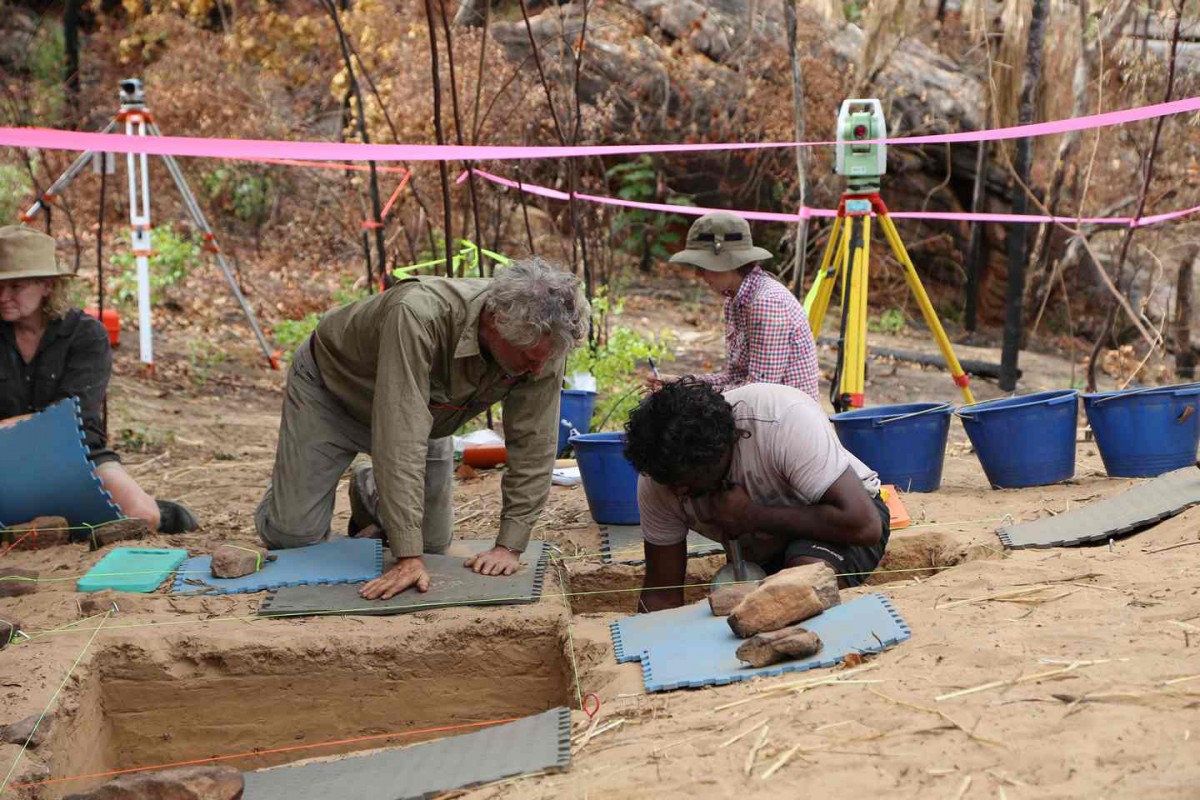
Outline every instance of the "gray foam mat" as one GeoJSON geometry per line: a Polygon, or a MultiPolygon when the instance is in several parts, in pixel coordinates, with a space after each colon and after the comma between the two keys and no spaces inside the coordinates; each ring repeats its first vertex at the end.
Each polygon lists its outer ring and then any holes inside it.
{"type": "MultiPolygon", "coordinates": [[[[424,562],[431,577],[430,590],[424,594],[410,589],[388,600],[364,600],[358,593],[361,584],[316,585],[284,587],[270,593],[257,612],[259,616],[297,616],[339,614],[378,616],[398,614],[441,607],[532,603],[540,598],[548,554],[542,541],[531,541],[521,557],[522,567],[515,575],[499,577],[479,575],[462,565],[465,558],[493,547],[492,540],[455,540],[444,555],[424,555],[424,562]]],[[[392,565],[389,557],[385,570],[392,565]]]]}
{"type": "Polygon", "coordinates": [[[1173,516],[1200,502],[1200,469],[1191,466],[1156,477],[1115,496],[1091,503],[1077,510],[1025,523],[1000,528],[997,532],[1004,545],[1012,549],[1060,547],[1099,541],[1135,531],[1173,516]]]}
{"type": "MultiPolygon", "coordinates": [[[[607,564],[616,563],[635,565],[644,564],[643,538],[640,525],[613,525],[601,524],[600,528],[602,561],[607,564]]],[[[690,530],[687,537],[687,552],[689,557],[719,554],[724,552],[722,545],[690,530]]]]}
{"type": "Polygon", "coordinates": [[[570,759],[570,713],[564,706],[533,716],[466,734],[402,748],[293,766],[285,766],[245,774],[244,800],[335,800],[339,798],[358,800],[403,800],[428,797],[435,794],[548,769],[566,769],[570,759]]]}

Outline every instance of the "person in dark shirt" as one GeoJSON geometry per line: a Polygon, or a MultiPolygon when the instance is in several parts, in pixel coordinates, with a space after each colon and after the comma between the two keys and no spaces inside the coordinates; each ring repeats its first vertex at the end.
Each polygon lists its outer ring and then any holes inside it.
{"type": "Polygon", "coordinates": [[[86,444],[98,477],[126,516],[144,519],[154,531],[176,533],[196,529],[195,518],[179,503],[153,500],[123,468],[118,455],[108,447],[101,415],[113,360],[106,330],[99,321],[68,305],[67,282],[72,273],[56,264],[54,238],[22,226],[0,227],[0,427],[9,427],[60,400],[74,396],[79,402],[86,444]]]}

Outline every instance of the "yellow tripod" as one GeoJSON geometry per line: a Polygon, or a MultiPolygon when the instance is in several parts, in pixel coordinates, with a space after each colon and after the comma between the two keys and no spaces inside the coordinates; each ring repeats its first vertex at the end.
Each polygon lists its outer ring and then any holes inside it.
{"type": "Polygon", "coordinates": [[[837,364],[830,397],[837,412],[863,406],[866,359],[867,301],[872,213],[876,216],[893,253],[902,266],[907,283],[914,296],[948,366],[967,403],[975,402],[969,387],[969,377],[965,374],[884,204],[876,192],[842,194],[835,221],[814,282],[805,299],[804,307],[815,336],[819,334],[839,274],[842,282],[842,311],[837,364]]]}

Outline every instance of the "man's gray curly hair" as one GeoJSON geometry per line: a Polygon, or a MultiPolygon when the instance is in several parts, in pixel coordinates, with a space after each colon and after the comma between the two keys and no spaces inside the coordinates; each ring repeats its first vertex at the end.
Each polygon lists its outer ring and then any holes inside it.
{"type": "Polygon", "coordinates": [[[489,288],[485,308],[496,316],[496,329],[506,341],[518,348],[530,348],[548,334],[552,339],[555,354],[563,354],[573,349],[586,337],[590,316],[590,306],[578,278],[552,263],[535,256],[514,262],[496,274],[489,288]]]}

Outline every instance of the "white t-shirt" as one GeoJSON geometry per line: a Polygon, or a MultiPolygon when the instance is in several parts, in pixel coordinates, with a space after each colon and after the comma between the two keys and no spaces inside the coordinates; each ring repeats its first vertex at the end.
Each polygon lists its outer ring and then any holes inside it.
{"type": "MultiPolygon", "coordinates": [[[[728,480],[745,488],[756,506],[802,506],[816,504],[847,469],[852,469],[870,495],[877,495],[880,485],[878,475],[843,447],[824,411],[812,397],[796,388],[759,382],[728,391],[723,395],[732,406],[737,428],[750,433],[748,437],[736,439],[728,480]]],[[[653,545],[673,545],[685,540],[689,528],[713,540],[721,541],[720,530],[701,521],[712,517],[706,507],[712,498],[679,498],[668,488],[643,475],[639,477],[638,496],[643,537],[653,545]]],[[[786,544],[778,537],[764,535],[742,537],[747,558],[765,559],[786,544]]]]}

